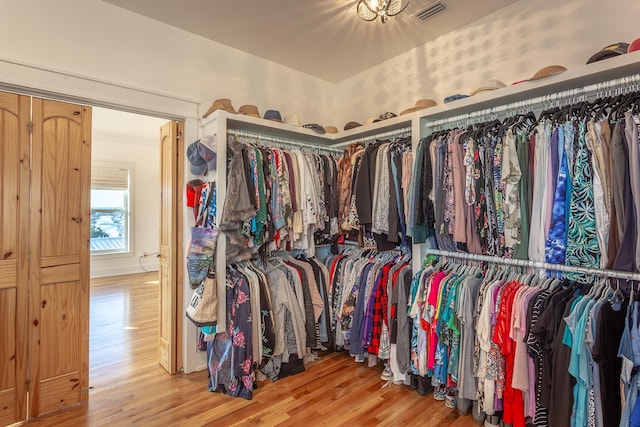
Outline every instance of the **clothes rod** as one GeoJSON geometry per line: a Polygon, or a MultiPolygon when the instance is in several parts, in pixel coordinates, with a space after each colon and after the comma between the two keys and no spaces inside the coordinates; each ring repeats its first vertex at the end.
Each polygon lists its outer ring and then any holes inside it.
{"type": "Polygon", "coordinates": [[[640,90],[640,74],[634,74],[634,75],[586,86],[524,100],[484,109],[461,115],[436,120],[427,126],[433,130],[439,130],[440,126],[458,122],[474,122],[481,118],[485,120],[490,120],[498,118],[498,113],[502,113],[506,112],[507,116],[519,113],[526,113],[536,107],[548,107],[555,106],[560,107],[564,105],[587,101],[589,96],[601,97],[629,93],[640,90]]]}
{"type": "Polygon", "coordinates": [[[412,131],[412,127],[404,127],[406,128],[397,129],[368,136],[362,137],[355,137],[348,141],[332,145],[332,147],[337,148],[343,148],[351,144],[359,142],[367,143],[368,142],[395,136],[400,137],[406,136],[407,137],[411,136],[412,131]]]}
{"type": "Polygon", "coordinates": [[[249,132],[233,130],[228,130],[227,134],[230,135],[241,138],[245,138],[254,139],[261,142],[272,142],[276,144],[286,145],[295,148],[305,147],[314,150],[340,154],[342,150],[333,147],[310,144],[295,140],[249,132]]]}
{"type": "Polygon", "coordinates": [[[433,255],[475,261],[481,261],[496,264],[513,265],[523,267],[529,267],[546,270],[559,271],[621,279],[632,281],[640,281],[640,273],[635,273],[613,270],[606,270],[602,269],[554,264],[537,261],[506,258],[457,252],[444,251],[432,249],[426,249],[426,255],[433,255]]]}

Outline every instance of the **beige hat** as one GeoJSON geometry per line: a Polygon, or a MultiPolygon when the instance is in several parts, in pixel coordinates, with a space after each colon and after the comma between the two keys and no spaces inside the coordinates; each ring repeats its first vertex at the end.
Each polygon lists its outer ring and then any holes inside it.
{"type": "Polygon", "coordinates": [[[421,99],[416,102],[414,107],[404,110],[399,115],[403,115],[415,112],[424,109],[432,107],[437,105],[436,101],[435,101],[431,99],[421,99]]]}
{"type": "Polygon", "coordinates": [[[367,119],[366,117],[366,121],[365,119],[364,125],[368,125],[373,124],[376,119],[372,117],[368,117],[367,119]]]}
{"type": "Polygon", "coordinates": [[[285,118],[284,123],[295,126],[301,126],[301,124],[299,118],[297,114],[288,114],[290,115],[286,115],[285,118]]]}
{"type": "Polygon", "coordinates": [[[529,80],[537,80],[563,72],[567,70],[564,66],[555,65],[551,65],[543,68],[536,72],[529,80]]]}
{"type": "Polygon", "coordinates": [[[257,118],[261,117],[257,107],[254,105],[243,105],[239,108],[238,113],[249,116],[257,118]]]}
{"type": "Polygon", "coordinates": [[[334,126],[325,126],[324,128],[326,133],[332,134],[336,134],[338,133],[338,129],[334,126]]]}
{"type": "Polygon", "coordinates": [[[471,93],[471,96],[475,95],[482,92],[495,90],[506,86],[502,81],[496,80],[491,79],[489,80],[485,80],[477,84],[474,89],[471,93]]]}
{"type": "Polygon", "coordinates": [[[237,113],[231,103],[230,99],[216,99],[208,110],[202,115],[204,119],[217,110],[223,110],[232,113],[237,113]]]}

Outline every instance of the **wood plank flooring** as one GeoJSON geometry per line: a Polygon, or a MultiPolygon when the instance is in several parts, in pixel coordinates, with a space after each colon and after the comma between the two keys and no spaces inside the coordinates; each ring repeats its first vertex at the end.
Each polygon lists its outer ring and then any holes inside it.
{"type": "Polygon", "coordinates": [[[462,417],[431,396],[422,397],[405,386],[390,385],[384,388],[379,376],[382,366],[372,368],[356,363],[346,353],[329,353],[306,366],[307,372],[272,383],[268,381],[261,382],[251,401],[207,392],[207,372],[169,376],[157,363],[158,324],[158,292],[157,273],[93,281],[91,289],[90,383],[91,387],[89,403],[31,421],[28,426],[230,426],[234,425],[289,426],[447,426],[458,427],[475,426],[471,416],[462,417]]]}

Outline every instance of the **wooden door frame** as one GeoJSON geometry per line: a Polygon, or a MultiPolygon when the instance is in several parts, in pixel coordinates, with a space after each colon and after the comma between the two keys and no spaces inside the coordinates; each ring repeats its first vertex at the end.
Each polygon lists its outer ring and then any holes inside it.
{"type": "Polygon", "coordinates": [[[183,231],[184,221],[185,191],[184,191],[186,183],[184,178],[185,174],[185,140],[184,136],[185,132],[185,124],[184,120],[180,120],[177,127],[178,131],[177,140],[177,176],[173,177],[176,190],[174,203],[178,205],[176,216],[176,226],[177,228],[175,258],[176,271],[175,275],[176,281],[176,294],[175,309],[173,314],[175,317],[175,323],[173,327],[176,332],[176,340],[171,349],[175,352],[176,368],[176,373],[183,371],[183,357],[182,344],[184,321],[185,315],[183,310],[185,254],[183,252],[183,242],[184,236],[183,231]]]}
{"type": "MultiPolygon", "coordinates": [[[[169,237],[172,242],[172,247],[169,252],[172,259],[168,260],[171,266],[171,278],[175,280],[173,284],[173,290],[170,294],[172,299],[170,303],[171,307],[169,339],[170,346],[168,350],[170,354],[166,366],[162,363],[162,318],[164,314],[161,305],[160,312],[159,350],[159,363],[171,374],[179,373],[183,368],[182,349],[182,332],[184,315],[182,314],[183,300],[183,287],[175,284],[183,284],[183,263],[179,261],[184,259],[183,246],[184,186],[184,129],[185,125],[184,121],[171,120],[160,128],[161,138],[163,134],[162,129],[166,126],[175,126],[175,134],[171,141],[172,145],[169,155],[173,157],[175,152],[175,159],[164,159],[165,153],[160,140],[161,148],[160,168],[166,163],[175,160],[175,168],[171,167],[171,170],[176,172],[171,176],[171,191],[165,194],[165,188],[161,189],[163,198],[168,195],[175,209],[170,219],[174,232],[169,237]]],[[[161,237],[160,242],[160,256],[163,257],[163,241],[161,237]]],[[[162,262],[161,258],[159,275],[162,275],[162,262]]],[[[161,186],[164,183],[161,170],[161,186]]],[[[160,286],[162,286],[162,277],[159,277],[160,286]]],[[[161,204],[161,211],[164,210],[164,204],[161,204]]]]}
{"type": "MultiPolygon", "coordinates": [[[[190,103],[196,106],[195,102],[171,97],[146,91],[139,91],[118,86],[112,86],[120,91],[125,91],[130,97],[124,97],[131,101],[120,104],[95,100],[88,97],[84,98],[77,95],[69,95],[42,90],[36,87],[14,86],[10,84],[0,82],[0,90],[28,97],[35,97],[65,102],[75,103],[82,106],[106,108],[173,120],[182,123],[182,132],[176,143],[177,167],[176,174],[173,178],[177,190],[174,194],[174,201],[177,205],[176,224],[176,247],[173,253],[176,269],[175,279],[176,301],[172,320],[176,338],[172,345],[172,350],[175,354],[176,366],[176,373],[184,370],[184,354],[183,339],[185,335],[184,308],[184,252],[184,187],[186,182],[185,171],[185,134],[189,133],[191,138],[195,137],[197,133],[195,122],[197,118],[184,115],[175,112],[164,112],[156,110],[146,109],[136,106],[134,101],[135,95],[141,94],[145,97],[163,98],[167,100],[167,105],[173,104],[165,110],[185,110],[185,105],[190,103]]],[[[25,413],[29,416],[26,405],[27,399],[26,393],[22,405],[25,413]]],[[[101,89],[111,86],[104,82],[100,82],[101,89]]],[[[82,77],[73,77],[73,80],[84,81],[82,77]]],[[[28,382],[23,389],[28,390],[30,386],[28,382]]],[[[146,99],[139,105],[143,105],[150,100],[146,99]]],[[[197,112],[197,107],[193,107],[193,111],[197,112]]],[[[49,74],[45,70],[41,70],[45,74],[49,74]]],[[[25,305],[29,304],[25,297],[25,305]]],[[[91,380],[89,376],[89,387],[91,380]]]]}

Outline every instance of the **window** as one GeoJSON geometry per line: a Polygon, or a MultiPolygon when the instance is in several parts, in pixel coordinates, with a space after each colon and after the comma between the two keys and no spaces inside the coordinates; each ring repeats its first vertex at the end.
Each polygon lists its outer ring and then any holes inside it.
{"type": "Polygon", "coordinates": [[[126,253],[130,251],[130,187],[132,167],[113,167],[93,166],[91,182],[91,212],[90,249],[92,255],[99,254],[126,253]]]}

